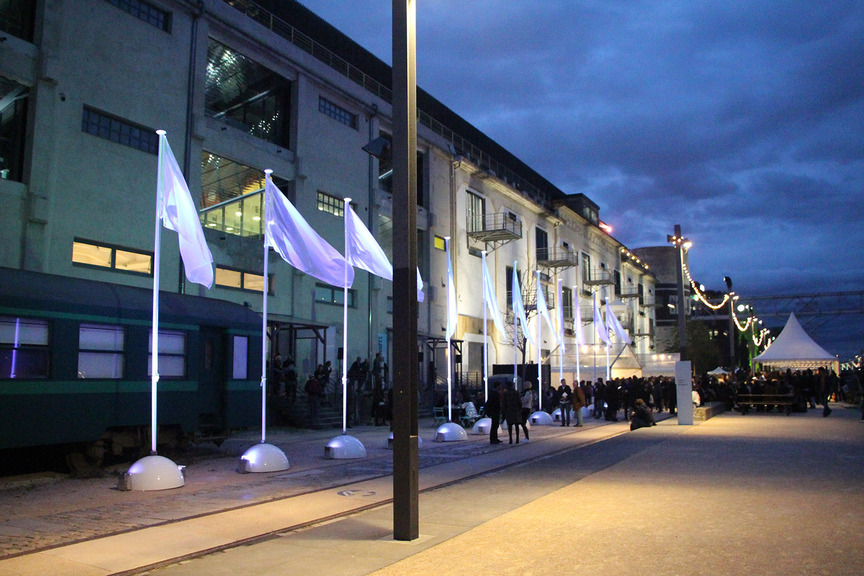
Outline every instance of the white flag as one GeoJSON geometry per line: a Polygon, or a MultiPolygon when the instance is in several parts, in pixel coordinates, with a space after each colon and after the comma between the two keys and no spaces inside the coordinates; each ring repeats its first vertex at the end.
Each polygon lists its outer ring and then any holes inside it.
{"type": "Polygon", "coordinates": [[[348,201],[345,201],[345,210],[346,259],[350,265],[358,267],[378,276],[393,281],[393,268],[385,253],[363,222],[356,214],[348,201]]]}
{"type": "Polygon", "coordinates": [[[449,239],[445,239],[445,244],[447,263],[447,288],[448,292],[447,299],[448,310],[447,317],[447,338],[452,337],[455,333],[458,321],[458,315],[456,307],[456,302],[455,285],[453,277],[453,272],[449,247],[449,239]]]}
{"type": "Polygon", "coordinates": [[[610,340],[607,327],[602,318],[597,303],[595,296],[593,304],[594,304],[594,312],[593,321],[595,330],[597,334],[604,343],[608,345],[610,344],[610,340]]]}
{"type": "Polygon", "coordinates": [[[353,284],[354,270],[338,252],[314,231],[291,203],[275,185],[267,173],[265,181],[265,189],[267,213],[265,218],[266,242],[276,250],[289,264],[305,273],[337,287],[349,287],[353,284]]]}
{"type": "Polygon", "coordinates": [[[563,307],[564,303],[562,295],[562,282],[559,278],[557,285],[557,307],[558,337],[558,341],[561,347],[562,354],[566,352],[564,333],[565,328],[564,325],[564,312],[563,307]]]}
{"type": "Polygon", "coordinates": [[[611,309],[609,300],[607,297],[606,304],[606,313],[607,329],[613,331],[619,341],[623,342],[626,344],[632,344],[632,341],[611,309]]]}
{"type": "Polygon", "coordinates": [[[578,292],[578,286],[573,286],[574,312],[574,330],[577,343],[578,346],[582,346],[586,343],[582,324],[580,302],[578,292]]]}
{"type": "Polygon", "coordinates": [[[546,321],[547,325],[554,335],[556,343],[560,344],[559,335],[552,321],[546,302],[542,285],[540,282],[538,272],[537,285],[537,306],[538,314],[546,321]]]}
{"type": "MultiPolygon", "coordinates": [[[[512,281],[512,304],[514,315],[518,320],[522,327],[523,334],[530,343],[534,344],[534,340],[528,327],[527,317],[524,309],[524,305],[522,297],[521,289],[517,272],[516,262],[514,262],[512,281]]],[[[516,335],[514,333],[514,340],[516,335]]]]}
{"type": "Polygon", "coordinates": [[[187,279],[210,288],[214,282],[213,258],[205,239],[198,214],[185,180],[170,147],[164,132],[159,130],[158,171],[157,185],[161,200],[158,206],[157,217],[162,219],[164,227],[177,232],[179,241],[179,248],[187,279]]]}
{"type": "Polygon", "coordinates": [[[492,315],[493,323],[497,331],[501,334],[505,333],[502,317],[498,304],[493,282],[487,268],[486,263],[485,252],[482,256],[484,298],[486,301],[486,305],[492,315]]]}
{"type": "Polygon", "coordinates": [[[418,267],[417,270],[417,301],[421,303],[425,301],[425,294],[423,291],[423,280],[418,267]]]}

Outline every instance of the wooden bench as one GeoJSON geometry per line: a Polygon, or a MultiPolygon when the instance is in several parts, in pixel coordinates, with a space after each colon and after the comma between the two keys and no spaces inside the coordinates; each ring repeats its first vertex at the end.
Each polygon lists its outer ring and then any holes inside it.
{"type": "Polygon", "coordinates": [[[746,414],[751,409],[757,409],[762,408],[762,411],[769,412],[776,407],[778,412],[784,411],[787,416],[791,414],[794,404],[794,396],[791,394],[737,394],[735,401],[736,407],[742,414],[746,414]]]}

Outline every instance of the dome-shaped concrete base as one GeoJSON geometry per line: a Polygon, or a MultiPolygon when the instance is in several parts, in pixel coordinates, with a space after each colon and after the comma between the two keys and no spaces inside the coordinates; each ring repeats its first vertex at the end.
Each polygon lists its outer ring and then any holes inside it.
{"type": "MultiPolygon", "coordinates": [[[[393,449],[394,436],[392,431],[388,437],[384,444],[384,448],[389,449],[393,449]]],[[[422,447],[423,443],[422,437],[417,437],[418,444],[418,448],[422,447]]]]}
{"type": "Polygon", "coordinates": [[[467,432],[458,424],[451,422],[440,425],[436,431],[435,442],[446,442],[467,440],[467,432]]]}
{"type": "Polygon", "coordinates": [[[491,418],[486,417],[480,419],[475,422],[471,429],[471,434],[476,435],[488,435],[490,432],[492,423],[491,418]]]}
{"type": "Polygon", "coordinates": [[[366,449],[358,439],[346,434],[344,434],[331,439],[325,447],[325,457],[332,459],[359,459],[367,457],[366,449]]]}
{"type": "Polygon", "coordinates": [[[238,472],[245,473],[253,473],[274,472],[287,470],[290,468],[288,459],[282,450],[273,445],[265,443],[261,443],[251,447],[241,456],[238,468],[238,472]]]}
{"type": "Polygon", "coordinates": [[[177,465],[169,459],[158,455],[150,455],[136,461],[120,479],[118,489],[123,490],[151,491],[178,488],[185,485],[184,467],[177,465]]]}
{"type": "Polygon", "coordinates": [[[536,411],[529,416],[529,421],[532,425],[541,426],[551,426],[554,422],[551,415],[543,411],[536,411]]]}

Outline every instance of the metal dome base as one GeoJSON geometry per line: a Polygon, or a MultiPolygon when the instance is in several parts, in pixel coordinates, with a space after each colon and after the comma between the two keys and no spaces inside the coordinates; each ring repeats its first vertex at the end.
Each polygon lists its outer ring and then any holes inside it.
{"type": "Polygon", "coordinates": [[[529,421],[532,425],[541,426],[551,426],[554,422],[552,416],[544,411],[536,411],[529,416],[529,421]]]}
{"type": "Polygon", "coordinates": [[[436,431],[435,442],[441,442],[460,441],[467,440],[467,432],[458,424],[452,422],[448,422],[438,427],[436,431]]]}
{"type": "Polygon", "coordinates": [[[282,450],[272,444],[264,443],[259,443],[247,449],[241,457],[238,467],[238,472],[243,473],[254,473],[275,472],[288,470],[290,467],[288,459],[282,450]]]}
{"type": "Polygon", "coordinates": [[[356,438],[345,433],[330,440],[325,448],[325,457],[331,459],[358,459],[365,458],[367,454],[366,450],[362,443],[356,438]]]}
{"type": "Polygon", "coordinates": [[[185,466],[179,466],[169,459],[158,455],[154,454],[142,458],[135,462],[119,480],[118,489],[126,491],[151,491],[177,488],[185,485],[185,466]]]}

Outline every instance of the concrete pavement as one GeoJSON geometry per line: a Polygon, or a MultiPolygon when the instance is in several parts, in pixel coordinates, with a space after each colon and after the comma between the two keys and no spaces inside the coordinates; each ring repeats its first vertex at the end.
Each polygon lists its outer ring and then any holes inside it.
{"type": "Polygon", "coordinates": [[[725,414],[694,426],[678,426],[674,419],[631,433],[624,423],[597,425],[582,429],[535,428],[531,445],[490,447],[482,442],[435,444],[434,450],[472,452],[468,457],[448,460],[421,469],[420,538],[410,543],[392,541],[391,477],[370,478],[334,488],[38,552],[0,561],[0,574],[90,574],[138,573],[149,565],[151,574],[373,574],[460,574],[490,571],[497,574],[642,574],[864,574],[864,449],[864,427],[857,411],[836,407],[829,419],[817,411],[787,417],[776,414],[725,414]]]}

